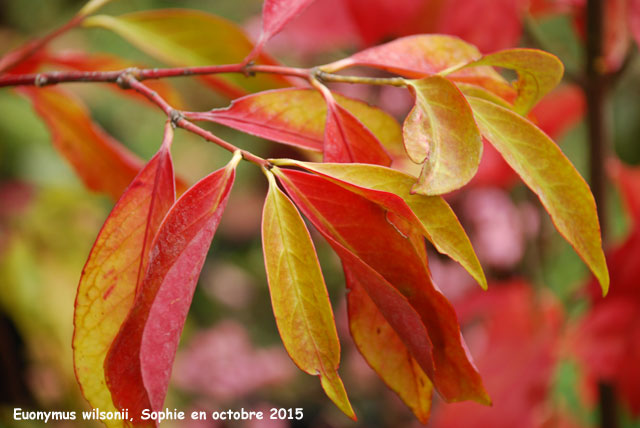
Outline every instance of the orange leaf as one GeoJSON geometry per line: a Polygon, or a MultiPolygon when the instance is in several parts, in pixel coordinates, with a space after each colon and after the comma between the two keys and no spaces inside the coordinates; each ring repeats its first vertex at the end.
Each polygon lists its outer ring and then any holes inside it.
{"type": "Polygon", "coordinates": [[[19,92],[30,99],[36,112],[44,121],[51,133],[54,145],[59,152],[71,165],[77,174],[89,189],[109,194],[116,201],[142,167],[142,162],[133,154],[91,120],[89,113],[81,101],[57,88],[20,88],[19,92]]]}

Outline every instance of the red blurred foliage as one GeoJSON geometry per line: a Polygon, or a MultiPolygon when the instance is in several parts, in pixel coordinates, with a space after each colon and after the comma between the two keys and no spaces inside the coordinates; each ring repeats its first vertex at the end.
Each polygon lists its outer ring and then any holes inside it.
{"type": "Polygon", "coordinates": [[[559,423],[561,418],[552,411],[548,397],[553,371],[558,357],[557,352],[564,315],[561,307],[550,294],[535,294],[531,285],[519,280],[490,284],[488,292],[478,291],[456,305],[461,321],[469,326],[465,334],[471,351],[493,402],[491,407],[483,406],[470,402],[449,404],[438,408],[434,413],[432,421],[434,427],[497,428],[557,426],[566,426],[559,423]]]}
{"type": "Polygon", "coordinates": [[[594,280],[589,285],[589,292],[592,302],[591,310],[579,321],[576,336],[570,344],[584,365],[593,383],[599,380],[605,380],[611,383],[634,415],[640,415],[640,387],[638,381],[640,377],[640,321],[638,315],[640,311],[640,252],[640,167],[630,168],[616,161],[610,164],[610,170],[621,190],[627,208],[632,218],[631,232],[623,243],[608,252],[607,258],[611,279],[610,292],[606,298],[601,298],[598,286],[594,280]]]}

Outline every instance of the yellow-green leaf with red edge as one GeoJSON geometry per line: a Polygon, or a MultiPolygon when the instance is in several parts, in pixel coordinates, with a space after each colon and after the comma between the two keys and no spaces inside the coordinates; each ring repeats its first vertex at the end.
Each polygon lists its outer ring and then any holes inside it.
{"type": "Polygon", "coordinates": [[[551,139],[528,120],[509,110],[483,99],[467,97],[479,127],[484,137],[498,150],[505,160],[539,198],[560,234],[570,243],[599,281],[604,294],[608,292],[609,278],[606,262],[602,248],[599,223],[594,199],[587,184],[558,147],[551,139]]]}
{"type": "Polygon", "coordinates": [[[129,409],[129,413],[134,419],[133,425],[146,424],[141,418],[142,410],[161,411],[166,396],[171,369],[182,330],[200,272],[226,204],[235,176],[235,169],[241,157],[238,151],[227,166],[212,173],[197,183],[181,196],[166,215],[155,237],[149,256],[149,264],[132,308],[110,348],[104,366],[107,383],[115,405],[120,409],[129,409]]]}
{"type": "MultiPolygon", "coordinates": [[[[228,107],[201,113],[188,113],[188,117],[193,120],[205,120],[215,122],[256,136],[305,149],[320,152],[323,147],[327,108],[322,96],[315,89],[287,88],[261,92],[236,99],[228,107]]],[[[401,129],[397,121],[385,111],[357,100],[333,93],[333,97],[340,106],[347,110],[375,135],[388,153],[394,158],[404,155],[401,129]]]]}
{"type": "Polygon", "coordinates": [[[469,68],[477,66],[495,66],[515,70],[518,74],[518,79],[515,83],[517,94],[514,104],[514,110],[522,115],[526,115],[536,103],[558,85],[564,72],[564,67],[562,63],[556,56],[540,50],[532,49],[518,48],[505,50],[486,55],[480,59],[468,65],[469,68]]]}
{"type": "Polygon", "coordinates": [[[421,194],[430,195],[446,193],[461,187],[470,181],[477,170],[482,155],[482,140],[469,106],[465,98],[452,82],[440,76],[432,76],[420,80],[408,81],[408,86],[415,98],[415,104],[404,123],[403,130],[405,147],[410,158],[416,163],[423,164],[420,176],[412,191],[421,194]]]}
{"type": "Polygon", "coordinates": [[[390,42],[363,50],[349,57],[320,67],[322,71],[333,72],[355,66],[365,66],[378,68],[410,78],[417,79],[443,73],[450,69],[455,71],[447,74],[447,79],[474,84],[485,88],[508,100],[514,97],[513,87],[491,67],[470,68],[466,69],[461,67],[480,59],[482,55],[476,47],[455,36],[432,34],[423,34],[399,38],[390,42]]]}
{"type": "MultiPolygon", "coordinates": [[[[139,173],[116,204],[99,233],[82,272],[75,301],[73,345],[75,373],[83,394],[92,407],[107,411],[116,411],[106,383],[103,366],[108,351],[121,326],[133,304],[137,289],[147,265],[150,244],[165,215],[175,200],[174,177],[169,147],[172,134],[171,125],[168,124],[164,143],[158,152],[139,173]]],[[[107,421],[107,426],[119,426],[118,421],[107,421]]]]}
{"type": "Polygon", "coordinates": [[[369,365],[381,378],[402,400],[412,411],[421,423],[426,424],[430,414],[433,385],[393,328],[386,320],[375,304],[367,294],[364,288],[349,270],[345,267],[345,276],[348,289],[347,300],[350,331],[356,346],[369,365]]]}
{"type": "Polygon", "coordinates": [[[263,211],[262,236],[264,257],[273,310],[280,335],[289,355],[299,368],[309,374],[320,376],[322,386],[329,398],[350,418],[355,419],[355,414],[350,404],[342,382],[337,373],[340,360],[340,347],[330,301],[311,238],[297,209],[278,187],[272,173],[267,173],[269,180],[269,189],[263,211]]]}
{"type": "Polygon", "coordinates": [[[27,96],[31,101],[36,112],[43,120],[50,131],[54,146],[63,157],[68,161],[87,187],[92,190],[105,193],[117,200],[142,167],[142,161],[92,121],[88,111],[82,102],[68,93],[56,88],[25,88],[18,89],[20,93],[27,96]]]}
{"type": "MultiPolygon", "coordinates": [[[[200,66],[220,64],[238,64],[254,49],[252,44],[241,28],[226,19],[200,11],[183,9],[165,9],[130,13],[116,17],[104,15],[91,16],[84,21],[85,26],[106,28],[118,34],[147,54],[168,64],[176,66],[200,66]]],[[[222,93],[233,98],[252,92],[279,87],[290,86],[287,80],[279,76],[264,74],[252,77],[245,76],[236,73],[221,75],[200,77],[208,84],[222,93]]],[[[257,57],[256,62],[266,64],[274,64],[273,60],[263,54],[257,57]]]]}
{"type": "MultiPolygon", "coordinates": [[[[455,214],[447,202],[440,196],[429,196],[411,193],[411,189],[415,182],[415,177],[393,169],[375,165],[355,164],[315,163],[281,159],[271,160],[274,164],[297,166],[324,176],[336,183],[358,194],[357,186],[363,188],[360,194],[373,200],[372,190],[390,193],[404,200],[417,219],[414,223],[420,228],[420,232],[431,242],[440,253],[447,255],[464,267],[484,290],[487,286],[487,281],[477,256],[466,233],[455,214]]],[[[396,204],[385,203],[378,198],[377,202],[382,204],[388,209],[411,218],[412,214],[408,213],[396,204]]]]}
{"type": "MultiPolygon", "coordinates": [[[[385,318],[403,341],[421,367],[429,376],[441,396],[448,401],[473,400],[486,404],[490,402],[479,375],[472,363],[464,345],[454,309],[433,282],[427,265],[426,252],[422,236],[417,234],[407,218],[361,195],[346,189],[320,176],[298,171],[273,167],[273,171],[291,198],[342,259],[343,263],[360,281],[385,318]]],[[[385,192],[371,193],[372,198],[384,199],[385,192]]]]}

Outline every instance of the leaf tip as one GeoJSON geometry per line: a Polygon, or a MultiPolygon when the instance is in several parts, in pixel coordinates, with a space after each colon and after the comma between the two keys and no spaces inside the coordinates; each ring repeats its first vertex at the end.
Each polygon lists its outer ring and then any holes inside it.
{"type": "Polygon", "coordinates": [[[354,421],[357,421],[357,417],[353,409],[349,400],[343,383],[336,370],[331,372],[323,373],[320,374],[321,386],[327,395],[342,412],[354,421]]]}

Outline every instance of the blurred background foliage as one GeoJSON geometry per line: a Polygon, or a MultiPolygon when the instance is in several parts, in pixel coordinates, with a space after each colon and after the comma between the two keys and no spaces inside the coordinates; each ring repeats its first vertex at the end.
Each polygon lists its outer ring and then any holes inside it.
{"type": "MultiPolygon", "coordinates": [[[[237,181],[202,274],[183,335],[166,407],[183,410],[268,409],[273,407],[304,408],[303,421],[276,421],[261,425],[250,421],[222,424],[181,422],[174,426],[285,427],[398,427],[418,424],[401,402],[382,384],[355,351],[348,335],[342,274],[338,260],[320,239],[316,240],[343,345],[341,372],[360,422],[349,421],[324,397],[316,378],[302,374],[288,358],[278,338],[266,284],[259,231],[261,211],[266,184],[257,168],[240,164],[237,181]]],[[[51,145],[48,132],[27,101],[8,89],[0,89],[0,369],[0,426],[39,427],[42,422],[12,422],[12,409],[87,410],[73,374],[71,347],[73,304],[78,279],[92,242],[113,204],[109,198],[88,192],[51,145]]],[[[580,293],[588,272],[570,247],[559,236],[531,193],[519,184],[511,189],[478,186],[458,192],[449,198],[472,238],[484,267],[495,284],[521,277],[558,300],[570,319],[583,313],[589,305],[580,293]]],[[[103,84],[75,84],[67,86],[83,98],[96,122],[142,158],[149,159],[162,141],[164,116],[155,108],[125,97],[103,84]]],[[[5,51],[68,20],[85,2],[78,0],[0,0],[0,49],[5,51]]],[[[628,164],[640,164],[640,63],[635,59],[613,92],[609,108],[615,153],[628,164]]],[[[115,15],[131,11],[170,7],[201,9],[227,18],[252,31],[259,19],[261,0],[209,0],[131,0],[109,4],[100,12],[115,15]]],[[[592,426],[596,421],[593,399],[583,392],[581,369],[571,358],[561,358],[552,368],[551,408],[571,413],[574,426],[592,426]]],[[[178,131],[173,151],[177,173],[191,184],[228,161],[229,154],[186,132],[178,131]]],[[[581,44],[571,21],[565,16],[542,16],[528,24],[545,47],[560,56],[570,73],[578,74],[583,62],[581,44]]],[[[75,29],[53,42],[51,49],[70,49],[110,53],[151,66],[163,66],[117,36],[101,29],[75,29]]],[[[290,49],[285,35],[273,43],[271,53],[286,64],[311,66],[344,56],[359,47],[354,44],[308,51],[290,49]]],[[[433,253],[430,260],[435,280],[454,302],[478,286],[456,265],[433,253]]],[[[173,80],[189,110],[203,110],[228,105],[228,100],[186,77],[173,80]]],[[[410,106],[406,97],[392,89],[339,87],[350,95],[378,103],[401,119],[410,106]]],[[[300,156],[296,152],[219,126],[206,125],[218,135],[262,156],[300,156]]],[[[587,165],[586,128],[582,121],[567,131],[558,141],[563,150],[585,177],[587,165]]],[[[612,241],[621,240],[629,226],[616,192],[612,187],[611,214],[612,241]]],[[[531,45],[531,34],[525,31],[520,44],[531,45]]],[[[86,422],[48,424],[63,427],[90,424],[86,422]]],[[[626,415],[625,426],[640,426],[626,415]]],[[[433,413],[438,413],[441,403],[435,403],[433,413]]],[[[431,426],[456,426],[441,422],[431,426]]]]}

